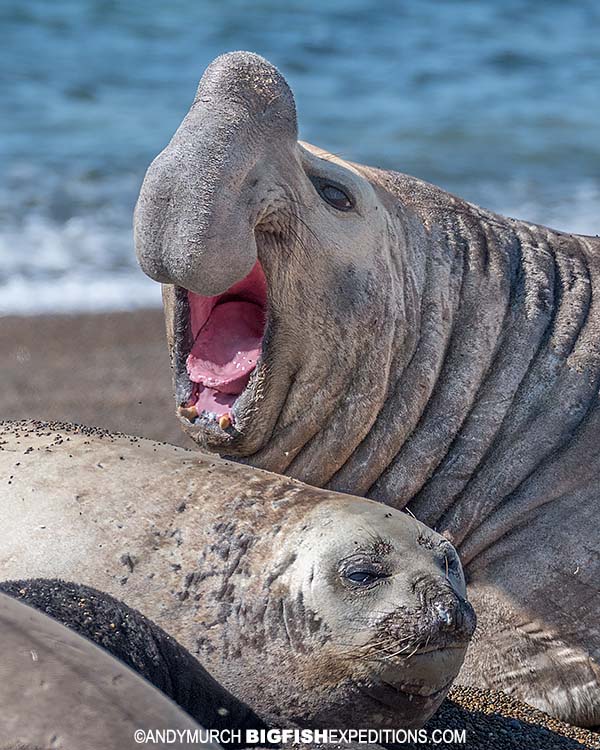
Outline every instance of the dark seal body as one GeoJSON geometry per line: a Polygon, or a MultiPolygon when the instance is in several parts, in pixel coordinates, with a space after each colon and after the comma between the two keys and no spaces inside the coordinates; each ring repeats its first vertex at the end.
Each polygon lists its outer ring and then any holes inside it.
{"type": "MultiPolygon", "coordinates": [[[[0,749],[7,750],[18,748],[33,750],[57,747],[63,750],[132,750],[137,747],[134,737],[135,730],[147,731],[168,728],[194,731],[201,728],[191,718],[157,690],[131,670],[96,646],[52,619],[4,594],[0,594],[0,641],[2,653],[0,663],[0,749]]],[[[182,750],[187,744],[176,741],[168,746],[182,750]]],[[[206,748],[218,749],[216,745],[207,743],[206,748]]]]}

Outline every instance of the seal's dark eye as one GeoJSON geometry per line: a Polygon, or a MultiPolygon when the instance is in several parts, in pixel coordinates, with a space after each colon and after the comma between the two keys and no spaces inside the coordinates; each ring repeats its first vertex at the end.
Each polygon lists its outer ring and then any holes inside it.
{"type": "Polygon", "coordinates": [[[358,571],[353,571],[346,574],[347,578],[354,583],[365,585],[369,584],[381,577],[372,571],[362,570],[356,570],[358,571]]]}
{"type": "Polygon", "coordinates": [[[368,561],[354,561],[345,568],[342,572],[343,577],[348,585],[355,587],[367,587],[372,585],[383,579],[389,578],[389,573],[378,564],[368,561]]]}
{"type": "Polygon", "coordinates": [[[384,579],[390,578],[391,573],[383,563],[377,559],[373,559],[368,555],[360,553],[342,561],[338,570],[339,574],[344,585],[353,589],[369,587],[375,585],[384,579]]]}
{"type": "Polygon", "coordinates": [[[340,186],[324,180],[320,178],[313,177],[311,180],[320,196],[330,205],[340,211],[351,211],[354,207],[354,202],[344,189],[340,186]]]}

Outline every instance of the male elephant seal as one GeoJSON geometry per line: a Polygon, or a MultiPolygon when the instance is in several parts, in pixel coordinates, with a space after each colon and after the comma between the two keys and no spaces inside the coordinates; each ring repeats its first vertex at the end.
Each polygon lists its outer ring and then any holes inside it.
{"type": "MultiPolygon", "coordinates": [[[[194,732],[201,727],[151,685],[90,642],[39,612],[0,593],[0,750],[49,750],[54,747],[63,750],[132,750],[138,746],[133,735],[138,730],[145,732],[168,729],[194,732]]],[[[190,746],[187,742],[174,741],[167,746],[182,749],[190,746]]],[[[218,745],[208,742],[203,747],[217,749],[218,745]]]]}
{"type": "Polygon", "coordinates": [[[315,485],[374,498],[397,508],[406,507],[456,545],[466,570],[471,599],[484,621],[461,678],[474,684],[509,691],[547,712],[584,725],[600,723],[600,544],[599,435],[600,335],[600,239],[568,234],[491,213],[410,176],[357,165],[298,141],[293,95],[279,72],[264,59],[246,52],[220,56],[206,71],[189,114],[145,176],[135,214],[135,241],[141,269],[164,285],[164,300],[180,420],[200,446],[315,485]]]}
{"type": "Polygon", "coordinates": [[[97,644],[143,677],[176,703],[203,727],[219,731],[219,742],[229,748],[246,747],[245,734],[247,729],[266,730],[267,726],[246,706],[221,687],[203,668],[191,654],[160,628],[137,611],[109,595],[87,586],[58,580],[32,579],[23,581],[0,582],[0,592],[9,595],[42,612],[97,644]]]}
{"type": "Polygon", "coordinates": [[[314,726],[415,726],[423,724],[441,703],[460,667],[475,621],[466,599],[459,558],[446,540],[409,516],[372,501],[319,490],[289,479],[151,441],[82,428],[26,422],[4,423],[0,430],[0,493],[0,569],[4,578],[61,578],[97,588],[140,610],[198,658],[220,682],[268,723],[314,726]]]}

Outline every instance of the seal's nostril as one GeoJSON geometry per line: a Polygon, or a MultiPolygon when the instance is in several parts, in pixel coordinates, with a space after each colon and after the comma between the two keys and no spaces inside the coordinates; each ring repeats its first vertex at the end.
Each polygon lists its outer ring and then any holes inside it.
{"type": "Polygon", "coordinates": [[[443,627],[450,628],[454,626],[455,622],[455,614],[456,616],[455,608],[445,603],[436,603],[434,607],[438,620],[443,627]]]}

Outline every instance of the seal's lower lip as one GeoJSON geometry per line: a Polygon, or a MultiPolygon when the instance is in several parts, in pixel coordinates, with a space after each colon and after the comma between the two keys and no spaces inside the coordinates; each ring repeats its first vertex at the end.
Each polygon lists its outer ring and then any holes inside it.
{"type": "Polygon", "coordinates": [[[405,708],[413,711],[421,706],[422,711],[434,710],[441,702],[449,690],[460,668],[466,645],[459,642],[436,647],[422,648],[412,654],[410,659],[402,660],[402,673],[405,679],[396,681],[399,675],[397,666],[384,659],[378,659],[377,676],[371,684],[364,686],[365,694],[378,704],[389,709],[401,710],[405,708]]]}
{"type": "Polygon", "coordinates": [[[234,431],[239,415],[239,403],[242,393],[247,404],[263,361],[262,352],[264,336],[267,325],[267,285],[262,267],[258,260],[249,275],[222,294],[211,297],[204,297],[181,288],[177,289],[175,360],[176,389],[178,402],[178,415],[184,423],[221,432],[234,431]]]}
{"type": "Polygon", "coordinates": [[[369,687],[366,691],[369,696],[378,703],[390,708],[397,708],[399,703],[404,703],[413,704],[416,702],[429,703],[433,703],[444,698],[453,683],[454,677],[445,683],[441,688],[428,692],[426,687],[418,685],[403,684],[402,686],[398,686],[384,680],[380,680],[377,684],[369,687]]]}

